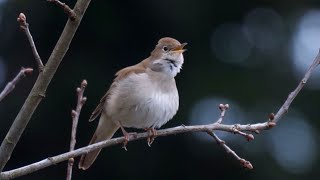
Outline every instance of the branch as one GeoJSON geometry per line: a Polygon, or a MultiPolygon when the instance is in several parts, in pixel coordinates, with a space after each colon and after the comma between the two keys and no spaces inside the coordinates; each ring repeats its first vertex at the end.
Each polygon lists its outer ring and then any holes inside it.
{"type": "Polygon", "coordinates": [[[25,102],[13,123],[10,129],[2,143],[0,147],[0,172],[1,172],[9,159],[12,153],[24,130],[37,107],[41,101],[45,96],[46,90],[54,75],[58,67],[66,53],[77,29],[86,10],[91,0],[78,0],[74,8],[74,13],[77,15],[75,21],[68,20],[62,33],[53,51],[48,60],[43,72],[39,74],[39,76],[37,80],[25,102]]]}
{"type": "Polygon", "coordinates": [[[219,138],[216,134],[211,131],[207,131],[207,133],[215,139],[217,143],[225,149],[227,153],[229,153],[238,160],[243,167],[247,169],[253,169],[253,167],[251,163],[240,157],[229,147],[228,147],[224,141],[219,138]]]}
{"type": "Polygon", "coordinates": [[[76,19],[76,15],[72,9],[67,5],[66,4],[61,2],[58,0],[46,0],[49,2],[55,3],[56,5],[63,9],[66,14],[67,14],[70,19],[70,20],[74,21],[76,19]]]}
{"type": "Polygon", "coordinates": [[[19,22],[21,30],[23,30],[23,31],[26,35],[30,44],[31,48],[36,60],[39,70],[39,72],[42,72],[44,68],[44,66],[40,57],[38,53],[32,36],[29,30],[29,25],[26,21],[26,17],[25,14],[21,13],[20,13],[17,19],[18,23],[19,22]]]}
{"type": "MultiPolygon", "coordinates": [[[[215,130],[225,131],[242,135],[246,134],[241,132],[246,131],[259,133],[261,129],[262,130],[266,130],[274,127],[279,120],[282,115],[287,111],[290,105],[296,96],[300,91],[309,78],[311,74],[318,65],[320,61],[320,51],[314,61],[306,73],[304,77],[295,90],[290,94],[275,116],[272,112],[269,116],[269,120],[267,122],[261,123],[243,125],[237,124],[231,125],[227,125],[221,124],[225,109],[221,108],[221,104],[219,107],[222,112],[220,117],[215,123],[206,125],[190,126],[180,126],[172,128],[165,129],[157,131],[157,136],[164,136],[173,135],[181,133],[200,132],[210,132],[216,141],[220,143],[229,153],[233,151],[226,145],[220,142],[224,142],[212,133],[215,130]]],[[[100,142],[72,151],[65,153],[52,157],[47,158],[38,162],[15,169],[7,171],[0,173],[0,179],[11,179],[25,175],[56,164],[92,151],[95,150],[118,144],[122,144],[126,141],[124,137],[117,137],[119,138],[114,138],[100,142]]],[[[131,136],[129,141],[134,141],[142,139],[145,139],[149,137],[149,133],[145,132],[143,133],[139,133],[131,136]]],[[[235,153],[232,155],[237,158],[243,166],[250,169],[253,167],[250,162],[245,160],[241,158],[235,153]]],[[[222,105],[225,107],[228,105],[222,105]]],[[[252,136],[251,141],[253,138],[253,134],[252,136]]]]}
{"type": "Polygon", "coordinates": [[[273,118],[271,113],[271,119],[270,117],[268,118],[273,120],[276,124],[284,114],[287,113],[290,106],[292,102],[304,86],[307,82],[315,68],[320,64],[320,49],[319,51],[313,62],[307,71],[303,78],[298,85],[295,90],[290,93],[287,99],[275,115],[273,118]]]}
{"type": "MultiPolygon", "coordinates": [[[[83,147],[70,152],[68,152],[55,156],[47,158],[35,163],[22,167],[13,170],[2,172],[0,175],[0,179],[6,180],[7,179],[11,179],[25,175],[56,164],[92,151],[98,149],[116,145],[122,145],[125,141],[125,137],[117,137],[119,138],[114,138],[83,147]]],[[[250,131],[256,129],[265,129],[269,128],[267,121],[266,123],[263,123],[251,125],[227,125],[215,123],[206,125],[186,126],[180,126],[166,129],[158,130],[157,132],[157,136],[165,136],[174,135],[182,133],[201,132],[205,132],[217,130],[225,131],[233,133],[236,126],[239,131],[250,131]]],[[[148,132],[142,132],[144,133],[130,134],[130,142],[143,139],[147,139],[150,136],[148,132]]]]}
{"type": "MultiPolygon", "coordinates": [[[[72,128],[70,144],[70,150],[68,151],[73,151],[76,143],[76,133],[78,122],[78,121],[82,107],[85,103],[87,99],[86,97],[83,97],[83,94],[85,89],[87,85],[87,81],[85,80],[83,80],[80,88],[78,87],[76,91],[77,91],[77,97],[78,95],[76,110],[72,110],[71,114],[72,118],[72,128]]],[[[74,162],[74,158],[70,158],[68,161],[67,176],[67,180],[71,180],[72,176],[72,169],[74,162]]]]}
{"type": "Polygon", "coordinates": [[[14,89],[16,85],[21,79],[27,75],[31,74],[33,71],[33,69],[31,68],[21,68],[21,70],[20,71],[12,81],[8,83],[0,94],[0,102],[14,89]]]}

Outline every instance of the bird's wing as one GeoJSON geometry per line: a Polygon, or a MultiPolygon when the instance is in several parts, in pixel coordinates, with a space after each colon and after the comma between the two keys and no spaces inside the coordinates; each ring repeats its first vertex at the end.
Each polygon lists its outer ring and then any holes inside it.
{"type": "Polygon", "coordinates": [[[146,69],[148,61],[146,58],[145,60],[135,65],[127,67],[118,71],[116,74],[116,77],[110,87],[106,94],[101,98],[100,102],[91,115],[89,120],[90,122],[96,119],[102,112],[105,108],[107,102],[108,104],[108,100],[112,92],[112,88],[113,90],[117,85],[119,80],[120,80],[128,76],[133,73],[138,74],[147,72],[146,71],[146,69]]]}

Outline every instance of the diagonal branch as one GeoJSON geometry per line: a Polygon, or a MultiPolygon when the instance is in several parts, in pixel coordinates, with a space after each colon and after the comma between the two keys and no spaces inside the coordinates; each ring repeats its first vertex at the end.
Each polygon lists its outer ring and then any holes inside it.
{"type": "Polygon", "coordinates": [[[77,16],[76,21],[68,20],[62,33],[54,49],[47,62],[43,72],[39,74],[38,78],[25,102],[13,123],[10,129],[2,143],[0,147],[0,173],[8,161],[11,155],[23,132],[30,120],[34,112],[41,101],[45,96],[46,90],[52,79],[56,71],[67,51],[76,31],[87,8],[91,0],[78,0],[74,8],[74,11],[77,16]]]}
{"type": "Polygon", "coordinates": [[[319,51],[313,62],[307,71],[303,78],[298,85],[295,90],[290,93],[287,99],[278,111],[274,116],[272,119],[276,124],[284,114],[288,112],[288,110],[292,102],[304,86],[306,84],[312,73],[315,69],[320,63],[320,48],[319,51]]]}
{"type": "Polygon", "coordinates": [[[44,66],[36,48],[34,41],[29,29],[29,25],[26,21],[26,17],[25,14],[21,13],[20,13],[17,19],[18,23],[19,22],[21,30],[23,30],[23,31],[26,35],[30,44],[32,51],[36,60],[38,66],[39,72],[42,72],[44,68],[44,66]]]}
{"type": "Polygon", "coordinates": [[[24,68],[22,67],[20,71],[12,81],[8,83],[0,94],[0,102],[14,89],[16,85],[21,79],[27,75],[31,74],[33,71],[33,69],[31,68],[24,68]]]}
{"type": "Polygon", "coordinates": [[[238,156],[235,151],[234,151],[228,146],[227,146],[225,142],[219,138],[216,134],[211,131],[207,131],[207,133],[215,139],[217,143],[225,149],[227,153],[231,154],[231,155],[237,159],[244,168],[249,169],[253,169],[253,168],[252,164],[248,161],[238,156]]]}
{"type": "MultiPolygon", "coordinates": [[[[83,97],[83,94],[85,89],[87,85],[87,81],[85,80],[83,80],[80,88],[78,87],[76,91],[77,91],[77,97],[78,95],[76,110],[72,110],[71,114],[72,118],[72,128],[70,144],[70,150],[68,151],[73,151],[76,143],[76,134],[78,123],[78,121],[82,107],[85,103],[87,99],[86,97],[83,97]]],[[[67,180],[71,180],[72,178],[72,170],[74,162],[74,158],[70,158],[68,161],[67,174],[67,180]]]]}

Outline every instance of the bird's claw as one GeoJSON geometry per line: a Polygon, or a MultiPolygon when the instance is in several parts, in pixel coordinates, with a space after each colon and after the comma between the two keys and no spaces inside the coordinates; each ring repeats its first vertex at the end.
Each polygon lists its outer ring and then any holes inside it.
{"type": "Polygon", "coordinates": [[[135,132],[128,133],[121,125],[122,134],[123,132],[124,138],[123,147],[121,148],[125,149],[126,152],[127,150],[126,145],[127,145],[130,139],[129,140],[130,136],[135,136],[138,134],[135,132]]]}
{"type": "Polygon", "coordinates": [[[148,130],[147,128],[147,133],[148,131],[149,135],[147,139],[148,146],[151,147],[151,145],[154,141],[157,136],[157,132],[155,128],[149,128],[148,130]]]}

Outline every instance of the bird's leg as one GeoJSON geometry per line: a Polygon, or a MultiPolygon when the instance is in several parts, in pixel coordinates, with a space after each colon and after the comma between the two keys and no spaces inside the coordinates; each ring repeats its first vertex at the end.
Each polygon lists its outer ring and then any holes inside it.
{"type": "Polygon", "coordinates": [[[123,148],[127,151],[126,145],[128,144],[130,135],[136,135],[137,133],[136,132],[128,133],[121,124],[122,123],[119,123],[120,125],[121,130],[125,139],[125,141],[123,143],[123,148]]]}
{"type": "Polygon", "coordinates": [[[148,146],[151,147],[151,145],[154,141],[157,136],[157,132],[155,128],[147,128],[145,129],[149,134],[149,135],[147,139],[148,146]]]}

